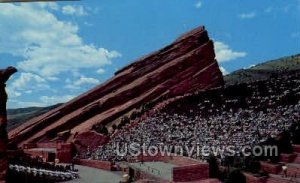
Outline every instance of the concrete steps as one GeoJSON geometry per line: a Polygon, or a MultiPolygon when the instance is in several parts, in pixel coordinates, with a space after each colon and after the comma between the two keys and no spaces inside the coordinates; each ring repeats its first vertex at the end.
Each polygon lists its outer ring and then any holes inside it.
{"type": "Polygon", "coordinates": [[[266,161],[262,161],[260,162],[261,166],[261,169],[269,174],[269,177],[268,177],[264,179],[262,177],[256,178],[252,176],[247,176],[247,173],[244,173],[246,176],[247,183],[296,183],[300,183],[300,145],[293,145],[293,148],[294,152],[290,154],[280,154],[280,162],[278,163],[271,163],[266,161]],[[289,177],[283,177],[282,166],[285,164],[287,167],[287,176],[289,177]]]}
{"type": "Polygon", "coordinates": [[[266,172],[270,174],[278,174],[280,173],[282,169],[282,165],[280,164],[274,164],[269,162],[263,161],[260,162],[261,166],[261,169],[266,172]]]}
{"type": "Polygon", "coordinates": [[[291,164],[287,164],[288,170],[287,168],[287,172],[288,176],[293,177],[295,177],[300,178],[300,164],[290,163],[291,164]]]}
{"type": "Polygon", "coordinates": [[[291,154],[281,154],[280,157],[280,163],[274,164],[267,162],[260,162],[261,164],[261,169],[269,173],[269,177],[266,181],[266,183],[285,183],[300,182],[300,145],[293,145],[293,150],[295,151],[291,154]],[[283,177],[282,166],[284,164],[288,167],[287,169],[287,173],[288,177],[283,177]]]}
{"type": "Polygon", "coordinates": [[[298,179],[291,177],[286,178],[281,175],[270,174],[269,177],[269,178],[266,183],[285,183],[300,182],[300,179],[298,179]]]}
{"type": "Polygon", "coordinates": [[[280,153],[280,161],[286,163],[292,163],[297,156],[297,153],[287,154],[282,153],[281,155],[280,153]]]}

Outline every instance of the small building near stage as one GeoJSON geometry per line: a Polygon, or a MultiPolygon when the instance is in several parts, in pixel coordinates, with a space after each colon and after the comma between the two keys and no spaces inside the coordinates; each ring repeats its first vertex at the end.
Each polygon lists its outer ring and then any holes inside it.
{"type": "Polygon", "coordinates": [[[70,143],[37,143],[35,144],[25,144],[23,147],[24,153],[28,154],[33,157],[40,157],[46,162],[55,162],[57,161],[61,163],[71,163],[72,161],[72,144],[70,143]]]}

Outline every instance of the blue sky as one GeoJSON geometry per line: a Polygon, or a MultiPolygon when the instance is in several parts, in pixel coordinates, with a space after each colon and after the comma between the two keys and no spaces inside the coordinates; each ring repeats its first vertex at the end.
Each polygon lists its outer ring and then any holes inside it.
{"type": "Polygon", "coordinates": [[[9,65],[16,66],[20,71],[9,81],[7,89],[10,96],[8,104],[9,108],[15,108],[33,106],[46,106],[61,102],[65,102],[97,85],[111,77],[115,71],[142,56],[158,49],[170,43],[178,36],[200,25],[205,25],[215,43],[217,58],[225,74],[241,68],[245,68],[267,60],[300,53],[300,0],[294,0],[254,0],[248,1],[236,0],[230,1],[224,0],[87,0],[76,2],[5,4],[0,4],[0,67],[3,68],[9,65]]]}

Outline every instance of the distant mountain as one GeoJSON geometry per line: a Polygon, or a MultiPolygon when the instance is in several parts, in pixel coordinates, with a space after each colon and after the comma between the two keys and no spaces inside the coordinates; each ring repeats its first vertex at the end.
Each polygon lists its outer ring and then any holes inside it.
{"type": "Polygon", "coordinates": [[[233,85],[243,83],[249,83],[260,80],[266,80],[270,78],[271,77],[277,77],[281,75],[291,74],[295,72],[299,72],[300,70],[300,54],[297,55],[289,56],[259,64],[250,68],[246,69],[241,69],[234,72],[224,77],[224,78],[226,85],[233,85]]]}
{"type": "Polygon", "coordinates": [[[57,104],[52,106],[46,107],[33,107],[14,109],[9,109],[7,110],[8,116],[8,124],[7,129],[10,130],[15,128],[21,125],[28,120],[35,117],[43,114],[61,105],[62,104],[57,104]]]}

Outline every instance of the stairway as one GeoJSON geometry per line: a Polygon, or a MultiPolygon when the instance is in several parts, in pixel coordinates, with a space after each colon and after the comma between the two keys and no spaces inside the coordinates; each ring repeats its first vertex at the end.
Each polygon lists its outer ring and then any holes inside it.
{"type": "Polygon", "coordinates": [[[272,164],[267,162],[261,162],[262,169],[269,173],[269,177],[266,182],[267,183],[289,183],[296,182],[294,183],[300,182],[300,145],[293,145],[293,153],[289,154],[280,154],[281,160],[282,161],[276,164],[272,164]],[[283,173],[281,168],[284,163],[288,168],[287,169],[287,173],[288,177],[283,177],[283,173]]]}

